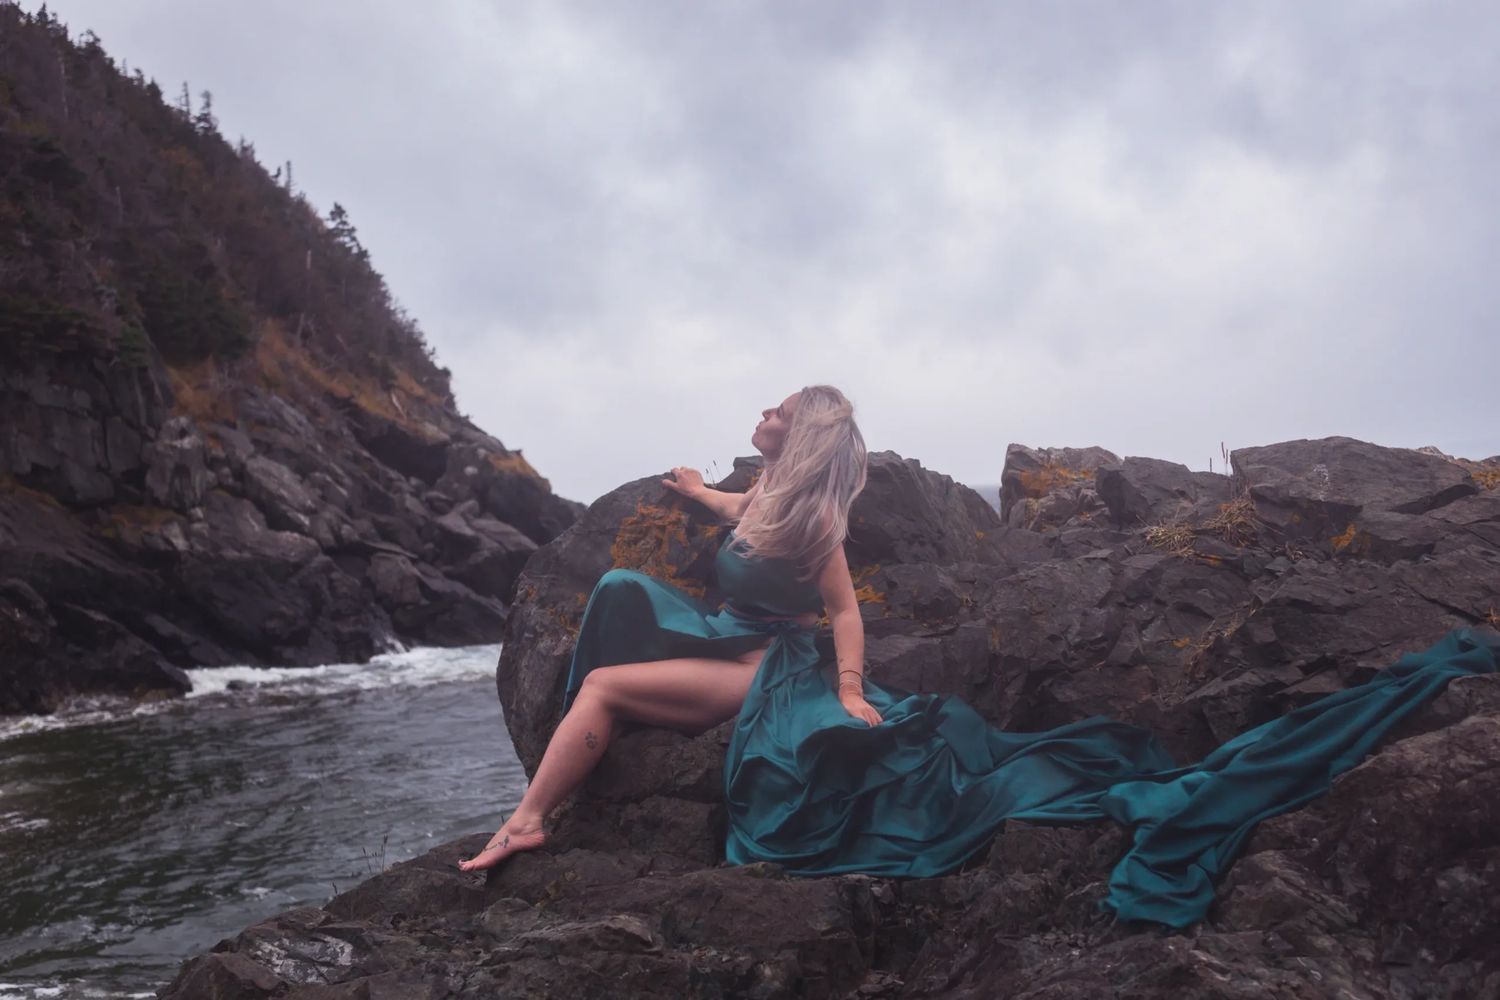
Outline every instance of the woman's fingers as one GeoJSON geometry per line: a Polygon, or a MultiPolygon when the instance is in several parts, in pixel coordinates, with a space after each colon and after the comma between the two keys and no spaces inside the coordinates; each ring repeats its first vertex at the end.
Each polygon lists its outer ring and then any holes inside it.
{"type": "Polygon", "coordinates": [[[867,702],[852,707],[847,705],[846,709],[851,716],[865,722],[872,727],[883,721],[879,713],[867,702]]]}

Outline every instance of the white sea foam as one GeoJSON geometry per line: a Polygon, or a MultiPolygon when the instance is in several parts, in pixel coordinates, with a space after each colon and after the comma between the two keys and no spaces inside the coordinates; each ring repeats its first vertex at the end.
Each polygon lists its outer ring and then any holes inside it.
{"type": "MultiPolygon", "coordinates": [[[[450,648],[422,647],[395,650],[379,654],[366,663],[339,663],[309,667],[234,666],[188,670],[192,688],[186,699],[236,699],[263,693],[281,696],[314,696],[345,691],[358,691],[400,686],[426,686],[450,682],[482,680],[493,676],[501,645],[497,644],[450,648]]],[[[73,699],[54,714],[0,718],[0,741],[45,730],[105,723],[129,717],[156,714],[181,704],[173,699],[137,703],[119,697],[94,695],[73,699]]]]}
{"type": "Polygon", "coordinates": [[[14,831],[35,831],[45,829],[50,825],[50,821],[44,818],[29,817],[19,812],[5,812],[0,814],[0,833],[8,833],[14,831]]]}
{"type": "Polygon", "coordinates": [[[0,1000],[53,1000],[64,997],[85,1000],[143,1000],[157,996],[154,992],[134,992],[122,994],[111,991],[104,991],[84,983],[76,982],[59,985],[55,983],[12,983],[0,982],[0,1000]]]}
{"type": "Polygon", "coordinates": [[[137,702],[118,696],[92,695],[79,697],[66,702],[56,713],[45,715],[0,717],[0,741],[35,732],[110,722],[133,716],[142,716],[155,714],[170,706],[170,701],[137,702]]]}
{"type": "Polygon", "coordinates": [[[0,983],[0,1000],[50,1000],[64,995],[64,986],[52,985],[14,983],[0,983]]]}
{"type": "Polygon", "coordinates": [[[187,671],[194,687],[188,698],[196,698],[228,692],[236,693],[251,689],[273,689],[279,693],[316,694],[352,690],[367,690],[400,685],[423,686],[454,681],[476,680],[493,676],[500,646],[495,644],[452,648],[423,647],[379,654],[366,663],[340,663],[311,667],[271,667],[235,666],[199,669],[187,671]]]}

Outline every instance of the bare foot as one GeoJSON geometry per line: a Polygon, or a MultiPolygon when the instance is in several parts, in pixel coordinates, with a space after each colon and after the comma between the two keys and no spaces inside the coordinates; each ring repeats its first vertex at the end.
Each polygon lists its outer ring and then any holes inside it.
{"type": "Polygon", "coordinates": [[[465,872],[490,868],[514,853],[538,848],[545,842],[545,834],[540,823],[531,824],[513,815],[501,827],[483,850],[473,858],[458,862],[458,868],[465,872]]]}

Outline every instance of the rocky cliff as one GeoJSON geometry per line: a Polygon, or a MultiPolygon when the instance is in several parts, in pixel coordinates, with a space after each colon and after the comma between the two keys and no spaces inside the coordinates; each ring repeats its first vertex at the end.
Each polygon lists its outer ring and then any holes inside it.
{"type": "MultiPolygon", "coordinates": [[[[551,996],[592,993],[620,996],[1160,998],[1459,998],[1500,996],[1500,769],[1500,675],[1457,680],[1315,803],[1262,823],[1223,883],[1207,920],[1182,935],[1106,921],[1096,905],[1127,834],[1110,824],[1056,828],[1011,822],[965,870],[940,879],[794,878],[770,866],[724,867],[720,776],[728,727],[692,737],[643,728],[617,738],[595,774],[558,816],[547,849],[515,857],[486,877],[459,875],[452,864],[482,847],[489,830],[440,847],[328,901],[273,917],[187,963],[164,997],[291,998],[551,996]]],[[[849,555],[868,635],[867,670],[908,690],[957,692],[999,726],[1028,731],[1102,712],[1154,728],[1185,761],[1249,726],[1358,681],[1457,628],[1490,649],[1500,641],[1500,456],[1478,462],[1330,437],[1237,450],[1230,478],[1096,449],[1008,449],[999,515],[971,491],[890,452],[873,456],[869,489],[856,503],[849,555]]],[[[558,712],[563,667],[591,582],[611,564],[642,569],[713,598],[706,570],[721,530],[650,477],[613,491],[533,558],[522,575],[496,677],[521,760],[533,768],[558,712]]],[[[725,488],[747,488],[755,467],[740,462],[725,488]]]]}
{"type": "Polygon", "coordinates": [[[181,691],[184,667],[236,663],[309,664],[366,659],[394,641],[449,645],[498,641],[519,571],[532,551],[568,526],[582,506],[558,498],[525,459],[463,417],[417,325],[394,301],[341,207],[322,219],[292,186],[289,164],[268,173],[244,139],[233,147],[219,134],[208,93],[167,106],[155,82],[123,70],[87,35],[75,42],[55,19],[0,3],[0,671],[0,713],[51,711],[78,692],[147,696],[181,691]]]}

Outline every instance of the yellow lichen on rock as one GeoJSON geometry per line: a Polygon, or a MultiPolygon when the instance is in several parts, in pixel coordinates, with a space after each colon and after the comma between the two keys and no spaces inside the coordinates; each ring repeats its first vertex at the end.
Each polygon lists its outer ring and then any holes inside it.
{"type": "Polygon", "coordinates": [[[558,627],[573,636],[577,635],[581,626],[581,613],[572,613],[554,605],[548,607],[545,612],[548,618],[558,627]]]}
{"type": "Polygon", "coordinates": [[[1350,522],[1342,532],[1334,536],[1329,540],[1334,554],[1361,555],[1367,554],[1370,548],[1370,535],[1357,529],[1354,523],[1350,522]]]}
{"type": "Polygon", "coordinates": [[[705,588],[702,582],[683,576],[686,564],[693,556],[687,533],[690,520],[687,510],[681,507],[670,507],[638,501],[636,511],[622,520],[610,549],[613,567],[636,570],[671,584],[698,597],[703,597],[705,588]]]}
{"type": "Polygon", "coordinates": [[[1024,496],[1037,498],[1045,496],[1056,489],[1081,482],[1092,482],[1096,473],[1091,469],[1075,469],[1061,465],[1049,460],[1036,470],[1018,470],[1017,475],[1024,496]]]}
{"type": "Polygon", "coordinates": [[[1478,485],[1487,490],[1492,490],[1500,488],[1500,468],[1472,470],[1470,476],[1478,485]]]}

